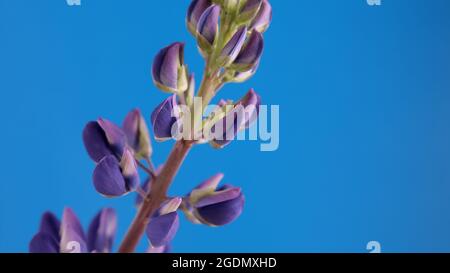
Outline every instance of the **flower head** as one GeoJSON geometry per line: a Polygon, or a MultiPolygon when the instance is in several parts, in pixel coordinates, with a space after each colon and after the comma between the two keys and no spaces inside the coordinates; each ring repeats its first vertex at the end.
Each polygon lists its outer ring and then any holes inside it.
{"type": "Polygon", "coordinates": [[[174,137],[178,131],[178,130],[181,125],[179,121],[180,115],[178,107],[177,96],[173,94],[172,96],[163,101],[160,105],[156,107],[151,116],[151,120],[153,128],[153,130],[156,140],[161,141],[167,140],[174,137]]]}
{"type": "Polygon", "coordinates": [[[168,245],[172,241],[178,230],[179,226],[179,217],[177,211],[183,199],[177,197],[166,201],[162,204],[160,208],[152,217],[147,227],[146,233],[152,246],[156,248],[162,247],[168,245]]]}
{"type": "Polygon", "coordinates": [[[186,20],[189,32],[190,31],[195,37],[197,34],[197,26],[200,19],[200,18],[206,9],[212,5],[212,4],[211,0],[193,0],[189,6],[187,15],[186,20]]]}

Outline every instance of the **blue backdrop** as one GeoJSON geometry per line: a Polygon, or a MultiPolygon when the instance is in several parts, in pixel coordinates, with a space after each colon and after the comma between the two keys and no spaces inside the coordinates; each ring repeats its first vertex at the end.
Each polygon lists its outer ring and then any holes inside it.
{"type": "MultiPolygon", "coordinates": [[[[365,0],[272,0],[274,18],[272,26],[265,35],[266,47],[258,74],[244,85],[228,85],[220,95],[235,99],[253,87],[261,94],[265,104],[280,104],[280,148],[275,152],[261,153],[258,142],[237,142],[218,152],[205,145],[193,149],[171,189],[172,194],[183,194],[202,180],[220,171],[226,174],[225,181],[244,187],[247,202],[242,218],[227,227],[215,228],[192,225],[183,216],[180,230],[173,244],[175,252],[366,252],[367,241],[378,240],[386,252],[433,251],[450,251],[450,2],[446,0],[383,0],[380,7],[369,6],[365,0]]],[[[60,215],[65,206],[73,207],[85,226],[103,205],[118,209],[120,223],[118,235],[122,237],[134,215],[133,196],[112,200],[104,199],[95,192],[91,182],[93,166],[83,147],[81,133],[87,121],[103,116],[119,123],[132,107],[140,107],[148,118],[153,109],[165,96],[152,85],[150,74],[151,61],[158,50],[174,41],[186,41],[186,61],[197,76],[201,75],[203,62],[185,26],[185,14],[189,1],[112,0],[108,1],[82,0],[81,7],[69,7],[64,0],[52,1],[0,0],[0,115],[1,119],[0,252],[27,252],[29,240],[37,230],[40,214],[49,209],[60,215]]],[[[154,144],[156,162],[162,163],[173,143],[154,144]]],[[[144,239],[139,250],[147,245],[144,239]]]]}

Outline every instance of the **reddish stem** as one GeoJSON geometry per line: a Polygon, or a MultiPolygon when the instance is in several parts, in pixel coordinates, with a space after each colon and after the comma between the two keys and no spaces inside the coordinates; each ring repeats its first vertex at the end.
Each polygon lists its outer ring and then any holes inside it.
{"type": "Polygon", "coordinates": [[[192,142],[182,140],[177,142],[176,142],[167,160],[159,174],[156,177],[152,185],[151,191],[144,200],[124,239],[121,244],[119,250],[120,253],[130,253],[134,252],[136,247],[145,231],[147,226],[150,221],[150,217],[160,206],[162,202],[166,199],[167,191],[169,188],[185,158],[194,143],[192,142]]]}

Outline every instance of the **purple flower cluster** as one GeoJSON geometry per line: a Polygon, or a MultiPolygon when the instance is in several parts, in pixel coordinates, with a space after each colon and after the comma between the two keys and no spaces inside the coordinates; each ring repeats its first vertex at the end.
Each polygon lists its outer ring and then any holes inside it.
{"type": "MultiPolygon", "coordinates": [[[[214,113],[203,119],[204,109],[225,83],[245,81],[255,73],[259,65],[264,46],[263,35],[272,20],[272,8],[267,0],[234,1],[230,0],[193,0],[189,7],[186,20],[189,31],[195,36],[201,54],[206,60],[205,75],[196,97],[206,101],[200,108],[194,103],[195,93],[194,75],[190,74],[184,61],[184,43],[176,42],[160,50],[154,59],[152,69],[153,83],[161,90],[172,94],[154,109],[150,118],[152,126],[148,126],[140,110],[135,109],[126,116],[121,127],[102,117],[86,124],[82,136],[86,151],[95,164],[92,179],[96,191],[107,198],[120,197],[133,192],[137,193],[136,202],[139,212],[131,231],[139,231],[127,234],[120,251],[132,251],[141,234],[146,232],[150,245],[149,252],[167,252],[180,224],[178,212],[183,212],[192,223],[214,226],[222,226],[233,222],[242,212],[245,200],[242,189],[229,184],[219,185],[224,174],[217,174],[199,185],[186,195],[178,197],[167,197],[167,190],[189,149],[180,149],[175,146],[167,161],[155,170],[151,158],[153,153],[149,127],[158,142],[176,138],[184,130],[193,130],[185,123],[187,114],[179,110],[183,107],[190,110],[188,120],[195,120],[200,112],[201,129],[210,128],[213,137],[208,138],[202,131],[200,140],[186,139],[177,139],[177,143],[184,147],[209,142],[213,147],[222,148],[230,143],[240,131],[248,128],[258,117],[261,97],[252,89],[240,100],[236,102],[221,100],[216,107],[223,113],[214,113]],[[139,169],[143,170],[148,176],[142,184],[139,169]],[[140,228],[143,223],[146,229],[140,228]]],[[[39,230],[30,243],[30,252],[111,252],[118,219],[113,209],[103,209],[96,215],[85,234],[78,219],[71,209],[66,208],[61,221],[52,213],[44,213],[39,230]]]]}

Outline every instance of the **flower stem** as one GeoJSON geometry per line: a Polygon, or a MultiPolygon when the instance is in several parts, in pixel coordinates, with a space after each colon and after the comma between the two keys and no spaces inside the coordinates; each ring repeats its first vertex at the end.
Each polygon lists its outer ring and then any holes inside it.
{"type": "Polygon", "coordinates": [[[140,207],[136,216],[119,248],[119,253],[129,253],[134,252],[136,247],[145,231],[151,217],[161,204],[166,198],[168,190],[179,169],[192,146],[193,142],[181,140],[176,143],[161,171],[152,184],[152,189],[145,199],[140,207]]]}

